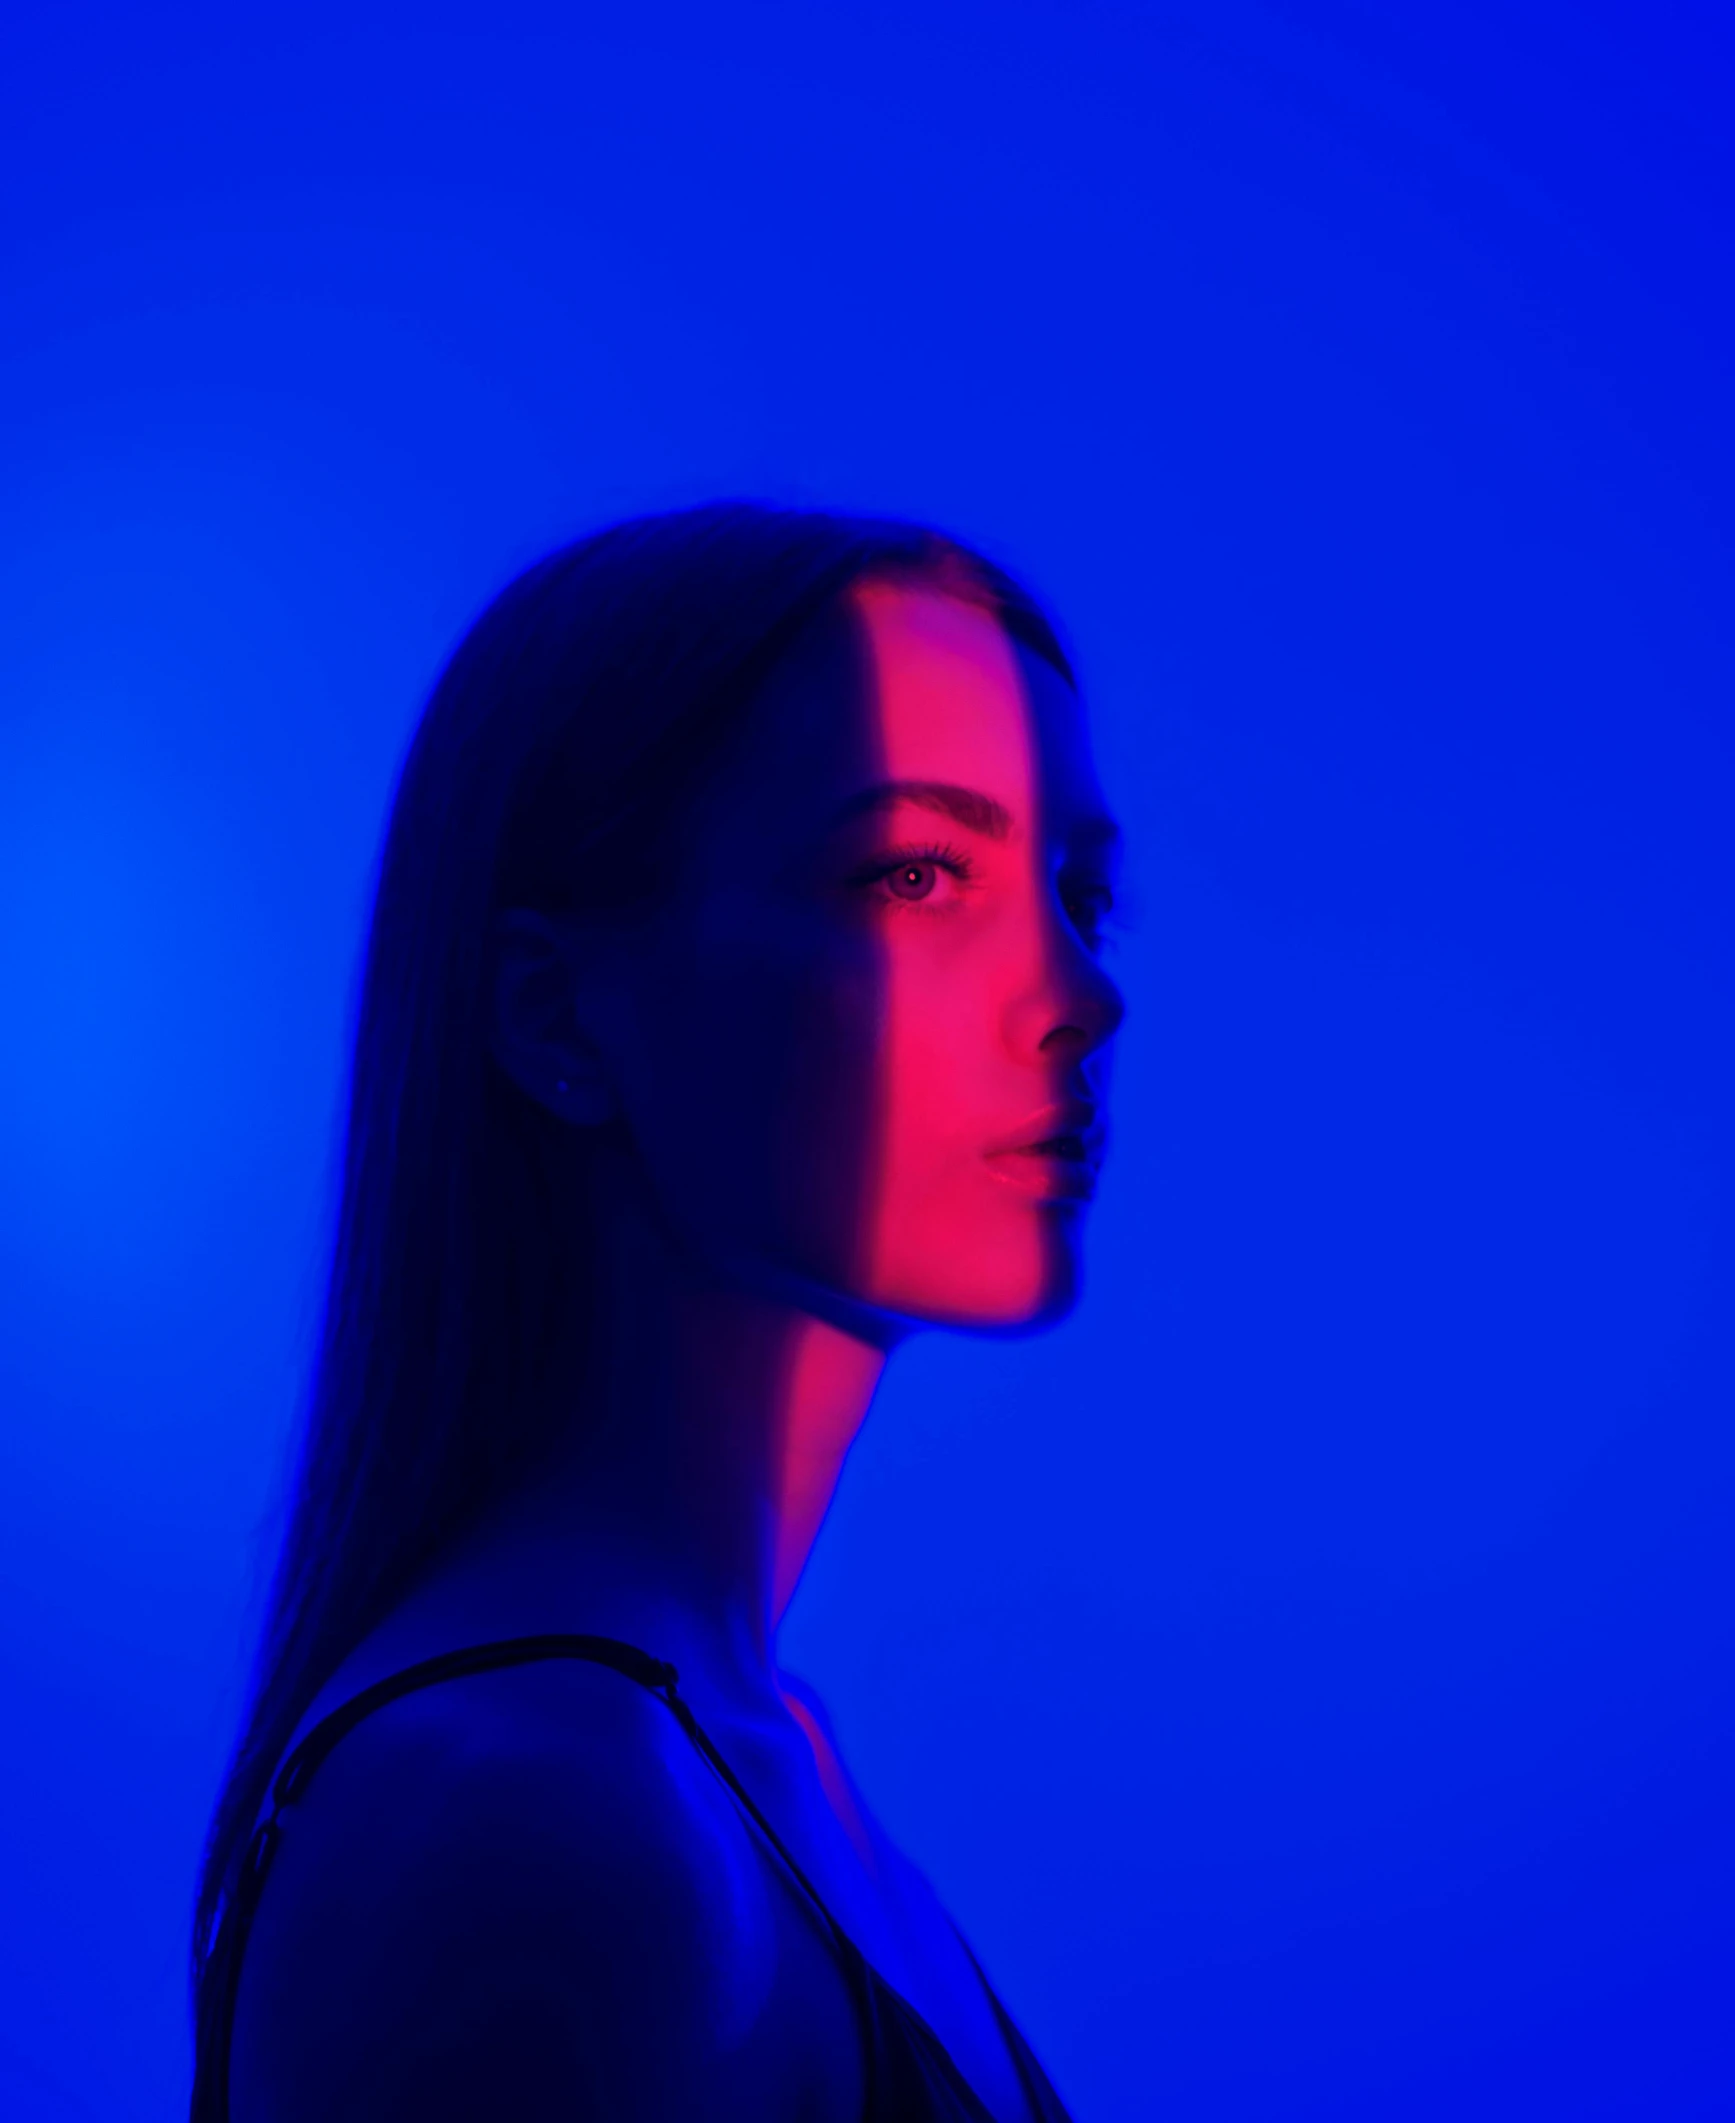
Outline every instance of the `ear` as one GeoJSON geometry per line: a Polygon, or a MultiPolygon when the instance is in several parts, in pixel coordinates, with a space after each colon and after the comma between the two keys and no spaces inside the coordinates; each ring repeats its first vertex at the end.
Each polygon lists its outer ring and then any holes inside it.
{"type": "Polygon", "coordinates": [[[495,1060],[521,1090],[568,1124],[596,1126],[615,1117],[619,1105],[602,1053],[582,1029],[579,1009],[580,955],[576,933],[550,916],[527,909],[507,909],[496,917],[492,938],[493,969],[490,1047],[495,1060]]]}

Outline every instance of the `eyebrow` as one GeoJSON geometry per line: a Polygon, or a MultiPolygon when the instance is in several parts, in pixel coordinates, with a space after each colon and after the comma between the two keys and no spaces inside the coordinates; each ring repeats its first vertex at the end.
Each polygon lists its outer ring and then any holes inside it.
{"type": "Polygon", "coordinates": [[[869,787],[850,799],[839,812],[837,822],[904,803],[941,813],[972,831],[997,840],[1005,840],[1011,835],[1013,820],[1005,806],[985,793],[949,783],[920,780],[894,780],[869,787]]]}
{"type": "MultiPolygon", "coordinates": [[[[999,841],[1009,839],[1013,828],[1012,815],[1004,805],[984,792],[945,782],[903,779],[870,786],[847,801],[838,814],[835,824],[860,815],[906,803],[948,816],[969,830],[999,841]]],[[[1120,828],[1110,817],[1093,816],[1080,822],[1069,838],[1079,846],[1094,849],[1113,849],[1121,840],[1120,828]]]]}

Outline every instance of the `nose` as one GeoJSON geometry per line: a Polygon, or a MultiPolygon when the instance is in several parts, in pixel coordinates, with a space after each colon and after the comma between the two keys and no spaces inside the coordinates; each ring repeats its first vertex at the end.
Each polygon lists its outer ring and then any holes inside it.
{"type": "Polygon", "coordinates": [[[1007,1030],[1014,1050],[1026,1058],[1078,1062],[1101,1049],[1121,1027],[1127,1011],[1122,990],[1084,942],[1063,909],[1055,908],[1056,918],[1046,923],[1037,978],[1012,1002],[1007,1030]]]}

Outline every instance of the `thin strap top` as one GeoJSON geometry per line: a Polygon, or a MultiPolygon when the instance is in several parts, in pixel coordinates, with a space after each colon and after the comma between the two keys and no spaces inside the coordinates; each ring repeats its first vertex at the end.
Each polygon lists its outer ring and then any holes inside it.
{"type": "MultiPolygon", "coordinates": [[[[627,1643],[595,1635],[549,1634],[514,1638],[461,1649],[412,1665],[358,1692],[310,1729],[286,1756],[271,1786],[269,1803],[222,1916],[208,1972],[210,2007],[201,2013],[190,2123],[228,2123],[229,2051],[241,1960],[250,1925],[280,1837],[280,1818],[306,1791],[320,1765],[344,1736],[373,1711],[415,1690],[489,1670],[549,1659],[577,1659],[610,1667],[664,1701],[701,1757],[744,1807],[766,1842],[819,1912],[834,1939],[858,2017],[867,2072],[863,2123],[995,2123],[925,2018],[866,1961],[677,1692],[676,1668],[627,1643]]],[[[1072,2123],[1056,2092],[960,1932],[960,1941],[981,1979],[1036,2123],[1072,2123]]]]}

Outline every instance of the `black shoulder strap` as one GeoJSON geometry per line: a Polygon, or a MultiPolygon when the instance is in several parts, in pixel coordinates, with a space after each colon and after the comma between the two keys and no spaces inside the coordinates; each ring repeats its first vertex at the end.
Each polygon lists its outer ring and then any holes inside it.
{"type": "Polygon", "coordinates": [[[449,1652],[412,1665],[364,1689],[323,1718],[288,1753],[271,1785],[268,1809],[253,1838],[225,1906],[212,1953],[213,1992],[209,2011],[201,2011],[191,2123],[226,2123],[229,2049],[242,1950],[281,1832],[278,1821],[284,1809],[303,1797],[315,1772],[341,1739],[374,1710],[418,1689],[492,1669],[555,1658],[572,1658],[608,1666],[664,1700],[701,1756],[738,1799],[820,1913],[841,1948],[859,2008],[866,1994],[866,1961],[677,1692],[677,1668],[633,1646],[610,1638],[571,1634],[546,1634],[496,1641],[449,1652]]]}
{"type": "Polygon", "coordinates": [[[674,1692],[677,1669],[632,1646],[604,1637],[550,1634],[514,1638],[459,1649],[411,1665],[358,1692],[315,1725],[286,1756],[270,1789],[270,1816],[302,1796],[311,1777],[341,1739],[372,1712],[401,1697],[431,1685],[488,1670],[554,1658],[573,1658],[608,1665],[653,1693],[674,1692]]]}

